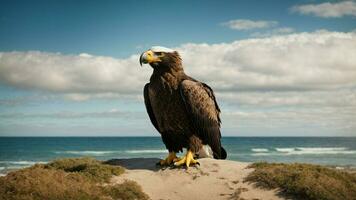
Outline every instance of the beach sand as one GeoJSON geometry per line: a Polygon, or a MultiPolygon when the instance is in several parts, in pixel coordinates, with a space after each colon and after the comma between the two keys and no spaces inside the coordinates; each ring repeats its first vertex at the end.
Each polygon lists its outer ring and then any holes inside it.
{"type": "Polygon", "coordinates": [[[131,180],[135,181],[142,186],[144,192],[148,194],[152,200],[178,200],[182,199],[186,200],[213,199],[217,200],[222,199],[246,199],[255,200],[259,199],[267,200],[286,199],[282,196],[280,196],[276,190],[265,190],[257,188],[252,184],[242,182],[244,179],[254,169],[247,169],[248,163],[225,160],[217,160],[205,158],[199,160],[201,165],[196,167],[191,167],[187,170],[183,168],[161,168],[154,165],[160,160],[156,158],[138,158],[134,159],[119,159],[107,161],[111,164],[120,165],[128,168],[123,175],[112,178],[112,183],[120,183],[126,180],[131,180]]]}

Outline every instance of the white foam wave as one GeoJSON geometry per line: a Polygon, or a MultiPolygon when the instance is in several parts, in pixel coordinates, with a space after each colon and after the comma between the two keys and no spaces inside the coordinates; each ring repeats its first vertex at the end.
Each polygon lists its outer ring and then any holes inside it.
{"type": "Polygon", "coordinates": [[[40,161],[0,161],[0,163],[4,164],[15,165],[24,165],[29,166],[27,165],[41,164],[45,164],[48,162],[40,161]]]}
{"type": "Polygon", "coordinates": [[[118,153],[118,151],[58,151],[54,153],[61,154],[70,154],[85,155],[98,155],[113,154],[118,153]]]}
{"type": "Polygon", "coordinates": [[[6,167],[6,170],[8,170],[11,169],[9,170],[14,169],[20,169],[31,166],[32,165],[23,165],[21,166],[10,166],[6,167]]]}
{"type": "Polygon", "coordinates": [[[256,152],[267,152],[270,150],[263,148],[252,148],[251,151],[256,152]]]}
{"type": "Polygon", "coordinates": [[[276,151],[281,152],[291,152],[295,150],[295,148],[276,148],[275,147],[276,151]]]}
{"type": "Polygon", "coordinates": [[[141,154],[158,153],[166,153],[167,151],[168,150],[156,149],[146,149],[142,150],[135,150],[117,151],[58,151],[54,153],[61,154],[68,154],[85,155],[91,155],[96,156],[113,154],[120,153],[137,154],[141,154]]]}
{"type": "Polygon", "coordinates": [[[316,147],[309,148],[311,147],[296,147],[297,150],[306,151],[344,151],[348,149],[344,147],[324,147],[320,148],[316,147]]]}
{"type": "Polygon", "coordinates": [[[270,156],[274,154],[271,153],[254,153],[250,155],[254,156],[270,156]]]}
{"type": "Polygon", "coordinates": [[[293,148],[276,148],[276,151],[279,152],[289,155],[296,155],[315,154],[356,154],[356,150],[349,150],[348,148],[344,147],[297,147],[293,148]]]}
{"type": "Polygon", "coordinates": [[[279,156],[298,155],[320,155],[324,154],[326,155],[330,155],[345,154],[343,155],[350,154],[356,154],[356,150],[351,150],[345,147],[294,147],[290,148],[275,148],[275,151],[261,151],[257,150],[257,151],[252,149],[253,152],[256,152],[250,155],[255,156],[279,156]]]}
{"type": "Polygon", "coordinates": [[[37,164],[45,164],[49,162],[41,161],[0,161],[0,165],[1,164],[4,166],[0,167],[0,176],[6,176],[6,174],[10,171],[16,170],[31,166],[37,164]]]}
{"type": "Polygon", "coordinates": [[[138,154],[142,154],[157,153],[166,153],[169,151],[165,150],[159,149],[161,150],[130,150],[124,151],[127,153],[138,154]]]}

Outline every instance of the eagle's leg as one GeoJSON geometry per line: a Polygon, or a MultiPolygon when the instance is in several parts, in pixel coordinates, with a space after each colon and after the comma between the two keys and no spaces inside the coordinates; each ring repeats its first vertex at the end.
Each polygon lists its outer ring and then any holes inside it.
{"type": "Polygon", "coordinates": [[[162,166],[167,165],[169,165],[173,163],[173,159],[174,160],[177,158],[176,153],[172,151],[173,152],[169,152],[168,156],[164,159],[159,161],[159,162],[158,164],[162,166]]]}
{"type": "Polygon", "coordinates": [[[198,161],[194,159],[194,153],[190,150],[188,148],[186,155],[179,160],[174,163],[175,166],[181,166],[185,164],[187,168],[192,164],[199,164],[199,162],[198,161]]]}

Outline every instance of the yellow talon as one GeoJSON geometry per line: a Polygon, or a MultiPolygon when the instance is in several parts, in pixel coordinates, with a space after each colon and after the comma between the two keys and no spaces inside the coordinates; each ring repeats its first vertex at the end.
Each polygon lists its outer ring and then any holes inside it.
{"type": "Polygon", "coordinates": [[[176,161],[177,157],[175,152],[174,152],[169,152],[169,156],[168,154],[167,158],[164,159],[159,161],[159,164],[162,166],[169,165],[173,163],[175,159],[176,161]]]}
{"type": "Polygon", "coordinates": [[[191,165],[189,164],[198,164],[200,163],[196,160],[194,158],[192,151],[188,150],[185,156],[173,164],[176,166],[180,166],[185,164],[187,168],[191,165]]]}

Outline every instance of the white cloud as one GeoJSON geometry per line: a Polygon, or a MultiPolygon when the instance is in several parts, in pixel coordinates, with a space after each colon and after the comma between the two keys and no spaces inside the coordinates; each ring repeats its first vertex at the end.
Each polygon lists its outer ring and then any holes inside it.
{"type": "Polygon", "coordinates": [[[330,91],[308,91],[302,92],[298,91],[288,92],[234,92],[217,93],[221,100],[225,102],[237,102],[239,107],[253,107],[257,106],[260,108],[265,108],[276,107],[285,108],[289,106],[297,106],[301,108],[320,107],[332,107],[337,108],[356,107],[356,96],[355,89],[340,89],[342,90],[330,91]]]}
{"type": "Polygon", "coordinates": [[[229,123],[229,129],[240,130],[240,134],[249,135],[249,131],[253,133],[257,127],[259,130],[259,134],[264,136],[269,135],[281,135],[308,136],[312,135],[337,136],[343,135],[346,136],[355,136],[354,130],[356,126],[356,123],[353,119],[356,114],[355,110],[340,109],[330,107],[332,108],[316,108],[300,109],[278,110],[264,110],[260,109],[255,111],[235,111],[231,112],[223,110],[223,114],[222,118],[225,119],[224,124],[229,123]]]}
{"type": "Polygon", "coordinates": [[[185,44],[179,49],[182,53],[186,71],[195,77],[206,82],[213,87],[220,102],[224,102],[223,115],[225,131],[246,135],[258,133],[264,135],[283,135],[287,134],[298,135],[320,134],[325,135],[355,135],[356,122],[353,120],[356,116],[356,33],[331,32],[322,30],[311,33],[299,33],[274,36],[265,38],[241,40],[226,44],[185,44]],[[248,114],[252,114],[256,111],[262,115],[232,116],[227,113],[241,111],[248,114]]]}
{"type": "Polygon", "coordinates": [[[356,33],[350,33],[333,32],[323,31],[318,31],[313,33],[301,33],[257,39],[250,39],[238,41],[227,44],[216,44],[212,45],[202,44],[188,44],[184,45],[180,48],[187,71],[200,79],[204,80],[213,85],[220,91],[298,91],[321,90],[331,90],[348,87],[355,87],[356,83],[356,33]]]}
{"type": "MultiPolygon", "coordinates": [[[[189,75],[207,83],[214,89],[223,111],[223,118],[225,131],[238,132],[245,135],[257,129],[252,127],[269,127],[271,134],[292,127],[295,134],[302,133],[307,129],[311,131],[324,131],[334,135],[355,135],[356,123],[354,119],[356,114],[356,32],[333,32],[323,30],[310,33],[297,33],[271,36],[262,38],[241,40],[229,43],[213,44],[186,44],[175,48],[181,53],[185,70],[189,75]]],[[[1,52],[0,57],[0,83],[16,87],[49,92],[71,100],[80,101],[96,98],[104,99],[119,98],[139,98],[142,105],[142,88],[149,79],[152,70],[149,66],[139,67],[137,54],[125,59],[118,59],[85,54],[77,55],[66,55],[42,52],[1,52]]],[[[121,113],[109,114],[114,117],[121,113]]],[[[96,116],[90,112],[89,115],[96,116]]]]}
{"type": "Polygon", "coordinates": [[[124,93],[120,93],[120,91],[115,92],[117,93],[112,92],[92,93],[71,93],[65,94],[63,95],[64,99],[78,102],[85,101],[92,99],[130,99],[131,101],[134,100],[142,100],[142,96],[141,92],[136,93],[138,92],[133,91],[126,94],[124,93]]]}
{"type": "Polygon", "coordinates": [[[276,21],[268,21],[258,20],[256,21],[244,19],[239,19],[235,20],[231,20],[227,22],[222,23],[223,26],[226,26],[230,28],[230,29],[241,30],[248,30],[255,29],[268,28],[273,27],[278,25],[278,22],[276,21]]]}
{"type": "MultiPolygon", "coordinates": [[[[220,92],[251,91],[308,91],[331,90],[354,87],[356,86],[356,32],[347,33],[339,32],[318,31],[311,33],[302,33],[274,36],[265,38],[240,40],[235,42],[209,45],[205,44],[186,44],[177,48],[182,55],[186,71],[193,76],[205,81],[217,88],[220,92]]],[[[149,66],[139,67],[137,54],[125,59],[121,59],[83,54],[79,55],[64,55],[56,53],[36,52],[0,52],[0,82],[7,85],[23,88],[48,91],[66,94],[67,99],[84,100],[96,95],[97,98],[124,97],[130,95],[141,95],[143,86],[147,82],[152,71],[149,66]]]]}
{"type": "MultiPolygon", "coordinates": [[[[141,92],[143,82],[149,77],[150,69],[139,67],[138,56],[134,55],[126,59],[116,59],[109,57],[95,56],[87,54],[73,55],[64,55],[57,53],[50,53],[44,52],[30,51],[28,52],[4,52],[0,53],[0,80],[2,83],[22,88],[36,89],[55,92],[68,93],[82,93],[86,94],[97,93],[118,93],[123,95],[133,93],[141,92]]],[[[73,99],[81,100],[87,98],[83,96],[72,94],[73,99]]]]}
{"type": "Polygon", "coordinates": [[[281,28],[277,28],[263,32],[256,32],[251,34],[250,36],[253,37],[269,37],[277,35],[281,35],[288,34],[295,32],[294,28],[288,27],[279,27],[281,28]]]}
{"type": "Polygon", "coordinates": [[[121,118],[127,119],[128,118],[136,118],[134,119],[142,118],[142,113],[131,112],[125,111],[120,111],[116,109],[111,109],[111,110],[96,112],[80,112],[66,111],[51,113],[29,113],[31,114],[25,113],[2,113],[0,114],[0,118],[5,119],[16,119],[29,118],[33,119],[37,118],[52,119],[68,119],[68,120],[84,118],[92,118],[96,119],[103,118],[112,118],[116,119],[121,118]]]}
{"type": "Polygon", "coordinates": [[[356,2],[352,1],[343,1],[339,2],[333,3],[328,2],[319,4],[310,4],[293,6],[291,9],[292,12],[297,12],[304,15],[314,15],[320,17],[327,18],[338,17],[342,17],[347,15],[352,16],[356,16],[356,2]]]}

